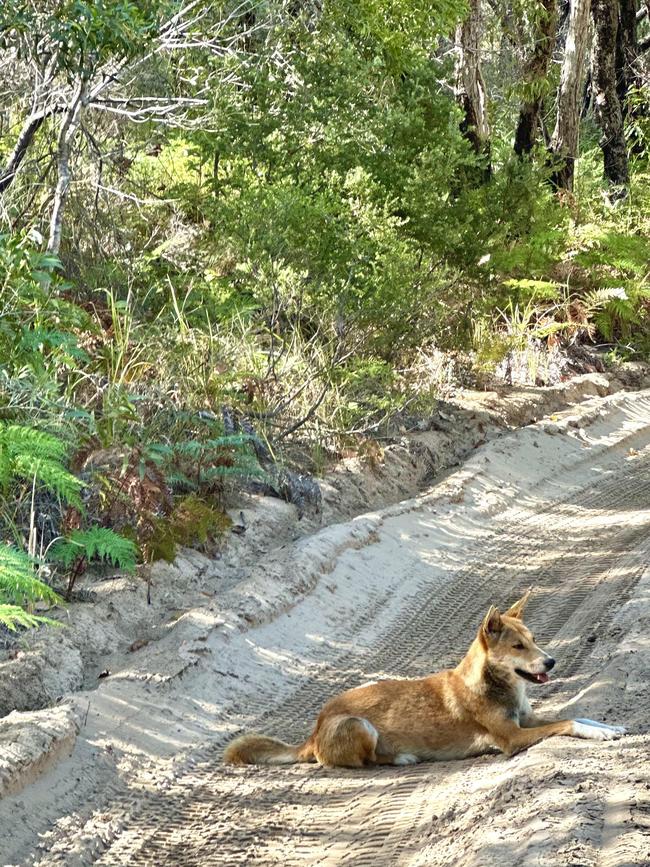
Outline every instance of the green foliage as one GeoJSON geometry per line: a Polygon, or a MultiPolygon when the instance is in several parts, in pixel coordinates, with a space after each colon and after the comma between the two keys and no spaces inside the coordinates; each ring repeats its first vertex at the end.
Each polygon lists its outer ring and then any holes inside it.
{"type": "Polygon", "coordinates": [[[647,107],[650,102],[650,84],[646,77],[646,82],[640,86],[633,86],[627,94],[627,103],[628,111],[626,119],[626,138],[633,149],[632,154],[638,169],[647,169],[650,152],[650,116],[647,111],[647,107]]]}
{"type": "Polygon", "coordinates": [[[332,0],[326,8],[324,27],[341,28],[351,36],[357,46],[365,52],[374,65],[383,65],[394,74],[416,67],[428,59],[425,53],[425,47],[433,37],[449,33],[466,12],[467,3],[445,0],[361,0],[353,5],[343,0],[332,0]]]}
{"type": "Polygon", "coordinates": [[[91,325],[88,314],[63,296],[71,287],[56,273],[61,264],[57,258],[41,252],[35,246],[36,237],[30,234],[16,235],[0,234],[0,371],[7,377],[16,377],[28,382],[34,391],[43,391],[48,382],[55,385],[80,363],[88,361],[88,355],[78,346],[78,334],[91,325]]]}
{"type": "Polygon", "coordinates": [[[0,488],[6,488],[14,479],[18,478],[31,483],[34,479],[43,486],[71,504],[80,505],[79,493],[82,486],[81,481],[66,470],[63,464],[67,450],[66,444],[57,437],[39,430],[23,426],[0,423],[0,488]]]}
{"type": "Polygon", "coordinates": [[[514,296],[513,300],[535,301],[546,300],[553,300],[559,298],[559,287],[557,283],[548,280],[520,279],[511,278],[504,281],[504,285],[512,292],[514,296]]]}
{"type": "Polygon", "coordinates": [[[25,629],[32,628],[42,625],[59,626],[60,624],[52,619],[30,613],[18,606],[0,604],[0,625],[13,632],[17,632],[19,628],[25,629]]]}
{"type": "Polygon", "coordinates": [[[232,525],[232,521],[226,513],[211,506],[195,495],[191,495],[180,500],[169,518],[169,524],[174,539],[177,544],[186,546],[195,542],[206,543],[210,534],[220,534],[226,531],[232,525]]]}
{"type": "Polygon", "coordinates": [[[590,304],[595,325],[606,340],[613,342],[617,340],[624,340],[629,338],[634,327],[643,323],[642,309],[639,304],[640,300],[647,302],[650,298],[650,290],[646,290],[636,297],[629,297],[624,290],[619,287],[613,287],[609,289],[595,290],[586,297],[590,304]]]}
{"type": "Polygon", "coordinates": [[[51,604],[58,604],[63,600],[46,584],[35,576],[33,563],[25,553],[15,548],[0,544],[0,624],[14,632],[19,628],[28,628],[43,624],[53,624],[54,622],[25,610],[25,607],[41,600],[51,604]]]}
{"type": "Polygon", "coordinates": [[[203,543],[220,530],[209,499],[223,496],[226,481],[265,477],[256,455],[278,451],[292,438],[303,438],[314,453],[328,456],[405,410],[426,412],[440,383],[421,360],[428,353],[468,351],[483,372],[534,340],[540,345],[580,339],[623,344],[626,357],[650,350],[647,256],[650,216],[644,85],[629,94],[627,116],[632,168],[628,198],[612,207],[604,197],[598,131],[589,116],[582,126],[574,197],[554,195],[544,144],[525,161],[512,156],[512,139],[522,99],[544,98],[545,123],[554,103],[559,63],[543,79],[526,77],[512,42],[532,50],[545,13],[541,3],[487,4],[481,17],[483,62],[491,130],[491,179],[478,183],[485,167],[461,132],[451,37],[468,4],[444,0],[330,0],[326,3],[192,3],[180,31],[160,24],[182,8],[176,1],[19,0],[0,9],[0,43],[15,66],[16,89],[0,132],[2,162],[13,150],[40,80],[45,106],[58,108],[39,126],[20,170],[3,196],[0,276],[0,523],[11,537],[35,550],[30,498],[33,479],[52,530],[39,547],[76,524],[55,513],[62,501],[79,506],[81,483],[68,469],[66,443],[75,444],[69,465],[86,474],[89,530],[77,530],[53,550],[74,575],[89,558],[135,563],[135,552],[100,534],[129,527],[139,544],[170,559],[178,544],[203,543]],[[82,121],[71,144],[71,175],[60,260],[42,252],[57,172],[51,169],[64,119],[82,81],[104,89],[82,109],[82,121]],[[189,537],[172,497],[188,493],[189,537]],[[88,467],[99,452],[122,456],[101,471],[88,467]]]}
{"type": "Polygon", "coordinates": [[[338,374],[337,378],[345,396],[341,403],[337,421],[343,430],[362,430],[370,424],[387,416],[398,409],[405,396],[401,394],[394,368],[388,363],[380,359],[363,360],[359,359],[338,374]]]}
{"type": "Polygon", "coordinates": [[[60,2],[45,1],[38,4],[19,2],[3,7],[0,13],[0,47],[5,48],[17,42],[20,38],[38,40],[40,51],[54,57],[57,67],[68,75],[87,74],[89,70],[114,57],[127,57],[140,54],[151,39],[156,36],[164,15],[174,4],[170,2],[133,2],[129,0],[105,0],[99,3],[80,0],[67,0],[60,2]]]}
{"type": "Polygon", "coordinates": [[[646,275],[648,267],[648,255],[647,238],[591,224],[581,226],[577,239],[582,249],[575,258],[577,263],[586,267],[598,266],[615,270],[628,277],[641,278],[646,275]]]}
{"type": "Polygon", "coordinates": [[[0,544],[0,601],[24,605],[35,601],[42,600],[52,603],[60,601],[58,595],[47,585],[34,576],[34,564],[25,553],[15,548],[0,544]]]}
{"type": "Polygon", "coordinates": [[[162,443],[151,443],[145,450],[144,457],[152,461],[163,470],[170,484],[179,488],[194,491],[217,484],[227,477],[261,477],[265,475],[256,458],[248,448],[254,438],[250,435],[235,434],[201,439],[180,440],[170,444],[162,443]]]}
{"type": "Polygon", "coordinates": [[[151,562],[159,560],[163,560],[169,563],[173,563],[177,554],[177,544],[170,527],[169,520],[165,518],[159,517],[154,520],[151,532],[144,549],[145,562],[151,562]]]}
{"type": "Polygon", "coordinates": [[[192,494],[179,500],[169,517],[156,519],[154,531],[146,546],[146,553],[148,561],[162,559],[168,562],[173,562],[179,546],[204,545],[209,541],[221,536],[232,526],[232,521],[225,511],[216,509],[194,494],[192,494]]]}
{"type": "Polygon", "coordinates": [[[137,561],[138,549],[135,543],[107,528],[97,527],[92,527],[86,530],[75,530],[67,537],[55,543],[50,550],[49,555],[52,560],[62,565],[67,571],[82,559],[88,562],[105,562],[129,572],[134,571],[137,561]]]}

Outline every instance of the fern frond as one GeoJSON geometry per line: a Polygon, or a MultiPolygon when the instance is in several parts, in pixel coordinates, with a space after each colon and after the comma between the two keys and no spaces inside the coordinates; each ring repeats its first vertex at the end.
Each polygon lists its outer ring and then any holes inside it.
{"type": "Polygon", "coordinates": [[[169,485],[174,488],[186,488],[190,490],[196,489],[196,483],[185,474],[179,471],[168,473],[166,479],[169,485]]]}
{"type": "Polygon", "coordinates": [[[188,440],[186,441],[179,442],[174,445],[174,451],[180,455],[192,458],[197,459],[204,453],[204,444],[197,440],[188,440]]]}
{"type": "Polygon", "coordinates": [[[600,310],[614,299],[627,300],[627,295],[624,288],[620,287],[604,287],[585,293],[582,299],[587,311],[588,316],[600,310]]]}
{"type": "Polygon", "coordinates": [[[203,447],[206,449],[235,448],[251,443],[256,438],[249,434],[232,434],[209,439],[202,442],[203,447]]]}
{"type": "Polygon", "coordinates": [[[25,552],[15,548],[0,544],[0,602],[6,602],[20,604],[42,600],[55,604],[61,601],[57,593],[34,575],[34,564],[25,552]]]}
{"type": "Polygon", "coordinates": [[[607,341],[614,341],[614,322],[612,317],[606,312],[601,312],[594,315],[594,321],[599,331],[607,341]]]}
{"type": "Polygon", "coordinates": [[[144,452],[144,458],[153,461],[158,467],[166,460],[173,456],[173,448],[165,443],[151,443],[146,446],[144,452]]]}
{"type": "Polygon", "coordinates": [[[16,456],[13,465],[14,475],[29,481],[36,477],[41,484],[67,502],[80,507],[81,503],[79,495],[83,484],[79,479],[67,471],[60,463],[26,454],[16,456]]]}
{"type": "Polygon", "coordinates": [[[33,628],[41,625],[62,626],[59,622],[46,617],[31,614],[18,606],[0,604],[0,625],[15,633],[19,628],[33,628]]]}
{"type": "Polygon", "coordinates": [[[171,447],[165,444],[153,443],[146,447],[146,456],[165,469],[167,483],[176,489],[195,490],[202,484],[229,476],[250,477],[263,477],[265,474],[257,459],[248,446],[258,440],[254,435],[243,433],[219,436],[206,439],[191,439],[174,443],[171,447]],[[198,478],[192,478],[199,464],[201,468],[198,478]]]}
{"type": "Polygon", "coordinates": [[[20,425],[0,425],[0,448],[6,448],[11,458],[21,454],[29,454],[36,458],[60,462],[66,459],[67,445],[59,438],[40,430],[20,425]]]}
{"type": "Polygon", "coordinates": [[[207,468],[201,472],[201,481],[210,481],[217,478],[236,476],[240,477],[249,476],[260,478],[265,477],[266,473],[254,459],[248,460],[242,460],[238,457],[238,464],[231,466],[221,465],[207,468]]]}
{"type": "Polygon", "coordinates": [[[256,438],[248,434],[232,434],[204,440],[194,439],[177,442],[171,447],[157,443],[152,444],[147,447],[148,454],[156,454],[168,457],[171,451],[181,455],[197,458],[207,452],[231,448],[237,449],[252,442],[256,438]]]}
{"type": "Polygon", "coordinates": [[[3,488],[7,486],[11,480],[12,476],[12,463],[9,455],[6,449],[3,449],[0,444],[0,488],[3,488]]]}
{"type": "Polygon", "coordinates": [[[93,527],[87,530],[75,530],[67,537],[55,543],[50,550],[50,558],[68,569],[82,556],[89,561],[106,561],[127,571],[134,571],[137,559],[138,549],[134,542],[107,528],[93,527]]]}
{"type": "Polygon", "coordinates": [[[559,298],[559,288],[556,282],[531,279],[509,279],[504,281],[504,285],[511,289],[518,290],[523,298],[529,300],[553,300],[559,298]]]}
{"type": "Polygon", "coordinates": [[[629,300],[625,300],[621,298],[613,298],[608,306],[612,313],[618,317],[621,322],[628,324],[640,321],[639,311],[636,310],[634,306],[629,300]]]}
{"type": "Polygon", "coordinates": [[[79,495],[83,484],[79,479],[65,469],[63,464],[67,450],[66,444],[59,438],[45,432],[25,426],[0,424],[0,485],[5,486],[15,477],[21,478],[29,482],[35,477],[41,484],[64,500],[79,507],[81,503],[79,495]]]}

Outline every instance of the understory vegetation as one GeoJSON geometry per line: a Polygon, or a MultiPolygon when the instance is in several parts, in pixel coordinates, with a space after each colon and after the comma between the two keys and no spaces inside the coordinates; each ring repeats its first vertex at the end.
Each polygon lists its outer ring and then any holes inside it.
{"type": "Polygon", "coordinates": [[[425,416],[450,378],[480,387],[512,372],[512,358],[523,359],[523,382],[543,384],[562,375],[561,357],[573,344],[594,344],[611,360],[644,359],[650,352],[650,115],[648,111],[648,15],[642,3],[617,2],[613,37],[593,4],[593,41],[584,45],[575,70],[567,66],[566,39],[580,43],[581,0],[572,3],[432,0],[265,2],[21,0],[0,10],[0,274],[0,623],[9,628],[34,626],[48,606],[73,598],[77,580],[91,563],[133,570],[138,562],[173,558],[179,544],[218,549],[231,525],[223,495],[232,481],[285,496],[291,469],[316,473],[345,449],[363,453],[395,417],[425,416]],[[568,86],[577,87],[576,117],[567,119],[564,100],[568,86]]]}

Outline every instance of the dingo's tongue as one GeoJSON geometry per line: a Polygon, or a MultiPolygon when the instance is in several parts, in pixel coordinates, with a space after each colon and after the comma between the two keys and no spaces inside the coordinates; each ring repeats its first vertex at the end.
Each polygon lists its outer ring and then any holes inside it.
{"type": "Polygon", "coordinates": [[[537,682],[541,684],[550,682],[550,676],[546,673],[542,673],[540,674],[534,674],[533,676],[537,682]]]}

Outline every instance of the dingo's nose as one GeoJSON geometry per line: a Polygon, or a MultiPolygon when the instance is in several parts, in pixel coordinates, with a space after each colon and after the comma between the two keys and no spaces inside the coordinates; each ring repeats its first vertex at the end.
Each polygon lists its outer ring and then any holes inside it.
{"type": "Polygon", "coordinates": [[[547,670],[550,670],[555,666],[556,662],[554,658],[548,657],[545,660],[544,664],[547,670]]]}

